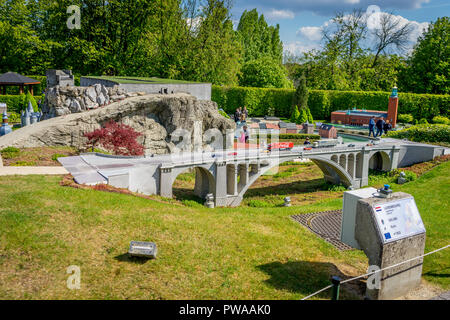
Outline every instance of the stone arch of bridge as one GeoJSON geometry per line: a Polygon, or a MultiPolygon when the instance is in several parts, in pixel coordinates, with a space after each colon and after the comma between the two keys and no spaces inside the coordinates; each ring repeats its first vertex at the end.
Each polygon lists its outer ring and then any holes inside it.
{"type": "MultiPolygon", "coordinates": [[[[324,174],[326,179],[331,181],[337,184],[342,183],[347,186],[351,186],[353,184],[353,180],[350,174],[343,168],[337,163],[332,160],[326,158],[315,156],[317,157],[307,157],[312,161],[321,169],[324,174]]],[[[243,197],[253,183],[255,183],[257,179],[273,168],[285,162],[293,161],[299,157],[292,158],[288,158],[280,159],[276,161],[272,161],[268,166],[262,167],[260,171],[256,174],[250,177],[247,184],[241,189],[238,195],[238,201],[233,203],[233,207],[239,205],[243,198],[243,197]]]]}
{"type": "Polygon", "coordinates": [[[369,154],[369,169],[383,171],[390,171],[392,167],[392,161],[391,157],[386,151],[380,150],[376,150],[370,153],[369,154]]]}
{"type": "Polygon", "coordinates": [[[174,168],[172,172],[172,179],[171,183],[172,189],[174,183],[178,176],[184,173],[195,171],[195,181],[194,194],[203,199],[207,197],[205,196],[209,193],[215,194],[215,186],[216,188],[215,178],[211,166],[198,166],[194,167],[188,167],[174,168]]]}

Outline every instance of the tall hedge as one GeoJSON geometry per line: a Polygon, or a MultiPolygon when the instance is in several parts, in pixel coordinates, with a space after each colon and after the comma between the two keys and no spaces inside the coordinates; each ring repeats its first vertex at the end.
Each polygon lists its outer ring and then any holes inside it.
{"type": "MultiPolygon", "coordinates": [[[[233,113],[237,107],[246,106],[251,116],[262,116],[267,115],[268,107],[274,107],[276,116],[289,118],[291,103],[295,90],[289,89],[269,89],[263,88],[229,87],[213,86],[212,91],[212,100],[216,102],[228,113],[233,113]]],[[[387,111],[390,92],[341,91],[319,90],[309,90],[309,96],[308,105],[312,114],[315,119],[329,119],[332,111],[351,109],[355,107],[361,109],[387,111]]],[[[425,118],[430,120],[437,115],[448,116],[450,105],[450,95],[413,94],[409,93],[399,93],[399,113],[404,114],[408,113],[413,115],[415,119],[425,118]]]]}
{"type": "Polygon", "coordinates": [[[220,107],[224,109],[229,114],[234,113],[237,108],[246,106],[250,115],[255,116],[263,116],[268,114],[268,110],[270,107],[274,107],[277,116],[290,117],[291,106],[293,94],[296,90],[288,89],[270,89],[262,88],[240,87],[227,87],[213,86],[212,93],[212,100],[218,103],[220,107]]]}
{"type": "MultiPolygon", "coordinates": [[[[8,112],[15,112],[20,114],[23,109],[24,111],[27,106],[27,101],[26,96],[27,95],[24,94],[20,95],[0,95],[0,103],[6,103],[8,112]]],[[[34,98],[37,102],[40,98],[43,102],[45,98],[44,94],[43,96],[36,95],[35,94],[34,98]]]]}

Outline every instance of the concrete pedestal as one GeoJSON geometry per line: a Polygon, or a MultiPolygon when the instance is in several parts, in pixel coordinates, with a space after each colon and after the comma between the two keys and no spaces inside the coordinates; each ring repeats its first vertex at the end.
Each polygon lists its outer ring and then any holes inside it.
{"type": "MultiPolygon", "coordinates": [[[[381,269],[388,267],[415,257],[423,255],[425,246],[425,240],[426,236],[425,232],[402,238],[398,240],[386,243],[379,230],[379,224],[375,215],[380,213],[372,208],[398,200],[411,198],[412,196],[408,194],[399,192],[393,194],[392,198],[387,199],[381,198],[374,198],[362,199],[358,201],[357,207],[355,233],[355,237],[360,246],[368,257],[370,266],[377,266],[381,269]]],[[[369,299],[384,300],[393,299],[405,295],[411,290],[419,286],[421,281],[423,258],[421,258],[381,272],[380,285],[377,289],[371,289],[367,288],[366,295],[369,299]]],[[[398,221],[394,220],[385,223],[393,224],[398,223],[398,221]]]]}

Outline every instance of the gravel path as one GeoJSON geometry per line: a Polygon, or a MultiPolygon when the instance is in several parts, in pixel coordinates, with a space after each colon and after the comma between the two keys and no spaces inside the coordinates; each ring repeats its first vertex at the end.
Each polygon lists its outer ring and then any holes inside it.
{"type": "Polygon", "coordinates": [[[1,167],[0,165],[0,176],[23,175],[64,175],[70,173],[63,167],[14,167],[10,166],[6,167],[1,167]]]}

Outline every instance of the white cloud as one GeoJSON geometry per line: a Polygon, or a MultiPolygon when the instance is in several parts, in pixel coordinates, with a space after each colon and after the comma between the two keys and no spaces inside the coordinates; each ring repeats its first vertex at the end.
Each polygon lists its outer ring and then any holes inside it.
{"type": "Polygon", "coordinates": [[[418,37],[422,35],[424,31],[428,28],[429,24],[430,23],[426,22],[421,23],[416,21],[411,21],[399,15],[392,15],[388,13],[382,12],[375,12],[367,17],[367,24],[369,31],[374,31],[380,28],[381,17],[385,15],[389,15],[393,17],[393,19],[399,20],[399,28],[403,27],[408,23],[410,23],[412,30],[409,39],[410,42],[414,43],[417,41],[418,37]]]}
{"type": "MultiPolygon", "coordinates": [[[[322,30],[331,25],[331,20],[328,20],[320,26],[309,26],[301,27],[297,32],[297,36],[306,39],[302,41],[291,42],[285,45],[285,50],[297,55],[312,49],[319,49],[321,46],[322,34],[322,30]]],[[[409,44],[406,49],[406,52],[411,51],[419,36],[421,36],[428,27],[429,23],[425,22],[421,23],[416,21],[411,21],[399,15],[392,16],[400,21],[399,27],[401,27],[408,23],[410,23],[412,30],[409,39],[409,44]]],[[[380,27],[380,19],[382,15],[390,15],[375,8],[371,7],[372,10],[368,10],[366,14],[367,22],[369,31],[368,36],[363,45],[363,46],[372,47],[374,39],[372,33],[374,31],[380,27]]]]}
{"type": "Polygon", "coordinates": [[[203,19],[203,18],[199,16],[192,19],[190,18],[186,18],[186,21],[188,25],[191,29],[195,31],[200,25],[203,19]]]}
{"type": "Polygon", "coordinates": [[[312,41],[320,41],[322,38],[322,27],[317,27],[310,26],[306,27],[302,27],[297,31],[297,35],[299,35],[303,36],[308,39],[312,41]]]}
{"type": "Polygon", "coordinates": [[[295,16],[294,12],[293,12],[289,10],[279,10],[273,9],[267,13],[266,16],[270,19],[293,19],[295,16]]]}
{"type": "Polygon", "coordinates": [[[308,52],[312,50],[316,50],[320,49],[320,44],[318,43],[311,43],[313,42],[308,43],[304,43],[299,41],[295,41],[295,42],[286,43],[282,46],[284,46],[284,51],[292,54],[295,56],[300,56],[304,53],[308,52]]]}
{"type": "Polygon", "coordinates": [[[295,13],[308,11],[327,16],[333,14],[337,11],[348,11],[354,9],[355,7],[366,8],[370,5],[376,4],[385,10],[396,9],[414,9],[421,8],[423,4],[431,2],[428,0],[347,0],[244,0],[237,0],[238,8],[252,8],[256,7],[265,11],[269,11],[273,8],[277,8],[278,11],[289,11],[295,13]]]}

